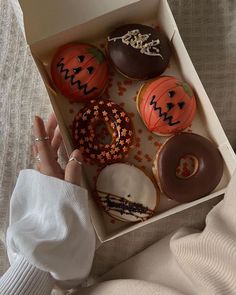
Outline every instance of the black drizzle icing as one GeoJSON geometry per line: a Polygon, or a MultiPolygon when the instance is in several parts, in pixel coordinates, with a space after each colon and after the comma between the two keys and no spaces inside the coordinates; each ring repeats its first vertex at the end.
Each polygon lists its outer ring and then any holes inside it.
{"type": "Polygon", "coordinates": [[[140,203],[132,202],[124,198],[107,193],[101,192],[100,193],[106,194],[103,196],[99,196],[100,200],[102,203],[105,210],[106,211],[115,211],[121,214],[122,215],[129,215],[133,216],[138,219],[145,220],[154,214],[154,211],[144,206],[140,203]],[[142,217],[137,214],[144,214],[148,215],[146,217],[142,217]]]}
{"type": "Polygon", "coordinates": [[[57,66],[60,70],[60,73],[64,73],[64,76],[65,80],[69,79],[72,86],[76,85],[77,84],[79,90],[83,90],[84,94],[87,95],[96,90],[97,88],[98,87],[93,87],[89,90],[87,90],[87,84],[81,84],[81,81],[79,80],[74,81],[74,79],[75,75],[69,75],[69,70],[65,68],[65,64],[63,62],[64,58],[60,58],[62,59],[58,62],[57,66]]]}
{"type": "Polygon", "coordinates": [[[168,113],[166,112],[162,112],[162,108],[157,106],[157,102],[154,101],[156,97],[154,94],[150,103],[151,107],[153,105],[154,110],[157,111],[158,111],[159,117],[163,117],[163,121],[167,121],[169,126],[172,126],[180,123],[180,121],[172,122],[173,118],[173,116],[168,116],[168,113]]]}

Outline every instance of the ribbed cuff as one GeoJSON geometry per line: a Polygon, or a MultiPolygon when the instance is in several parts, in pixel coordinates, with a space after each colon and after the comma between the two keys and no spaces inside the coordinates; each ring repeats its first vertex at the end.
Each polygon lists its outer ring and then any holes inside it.
{"type": "Polygon", "coordinates": [[[22,257],[19,257],[10,267],[5,274],[1,277],[0,282],[0,294],[9,295],[50,295],[54,285],[54,281],[50,274],[38,269],[22,257]]]}

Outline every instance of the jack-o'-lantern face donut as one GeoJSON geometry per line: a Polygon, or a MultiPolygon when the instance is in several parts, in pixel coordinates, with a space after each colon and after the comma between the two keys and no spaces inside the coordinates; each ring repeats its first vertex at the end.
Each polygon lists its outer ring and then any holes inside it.
{"type": "Polygon", "coordinates": [[[59,49],[53,59],[51,66],[51,74],[54,82],[59,91],[71,101],[81,102],[85,102],[98,97],[105,89],[108,79],[108,66],[105,58],[102,52],[94,46],[87,44],[67,44],[59,49]]]}
{"type": "Polygon", "coordinates": [[[150,131],[158,134],[159,135],[168,135],[177,133],[187,128],[192,123],[196,110],[196,100],[193,91],[190,86],[186,83],[178,80],[174,77],[164,76],[145,84],[141,89],[138,95],[137,102],[140,114],[145,124],[150,131]]]}

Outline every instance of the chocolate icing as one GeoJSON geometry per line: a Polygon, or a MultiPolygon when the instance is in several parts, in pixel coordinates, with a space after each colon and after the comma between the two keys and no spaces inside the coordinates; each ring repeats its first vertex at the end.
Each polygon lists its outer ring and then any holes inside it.
{"type": "Polygon", "coordinates": [[[120,27],[113,31],[108,37],[108,45],[107,47],[109,56],[115,67],[123,74],[131,78],[141,80],[149,79],[160,75],[165,70],[168,65],[171,53],[169,42],[165,35],[148,26],[139,24],[129,24],[120,27]]]}
{"type": "Polygon", "coordinates": [[[80,149],[84,157],[91,160],[91,161],[103,164],[120,161],[124,156],[128,154],[134,142],[134,134],[132,122],[128,115],[123,108],[111,101],[107,100],[102,100],[98,101],[93,100],[83,108],[82,108],[74,118],[72,131],[74,144],[76,148],[80,149]],[[96,135],[96,127],[100,122],[104,122],[112,138],[111,142],[106,144],[102,143],[96,135]]]}
{"type": "Polygon", "coordinates": [[[216,146],[207,139],[199,135],[191,133],[181,133],[170,138],[163,146],[159,152],[157,159],[158,178],[161,189],[168,197],[182,203],[189,202],[207,195],[217,186],[220,181],[223,174],[223,160],[216,146]],[[195,174],[186,179],[181,179],[176,176],[176,169],[178,166],[180,159],[187,154],[196,157],[198,161],[198,168],[195,174]]]}

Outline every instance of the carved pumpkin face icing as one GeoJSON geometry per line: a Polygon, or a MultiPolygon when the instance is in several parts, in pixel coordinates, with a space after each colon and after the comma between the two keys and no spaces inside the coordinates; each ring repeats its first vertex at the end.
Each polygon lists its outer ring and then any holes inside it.
{"type": "Polygon", "coordinates": [[[59,91],[71,101],[76,102],[85,102],[100,96],[106,87],[108,79],[108,65],[102,52],[94,46],[87,44],[68,44],[59,48],[52,61],[51,68],[51,74],[54,82],[59,91]]]}
{"type": "Polygon", "coordinates": [[[138,109],[143,120],[149,131],[156,133],[156,134],[166,136],[180,132],[190,126],[194,117],[196,110],[196,100],[193,92],[191,88],[187,83],[179,81],[174,77],[168,76],[164,76],[143,85],[139,93],[137,100],[138,109]]]}

